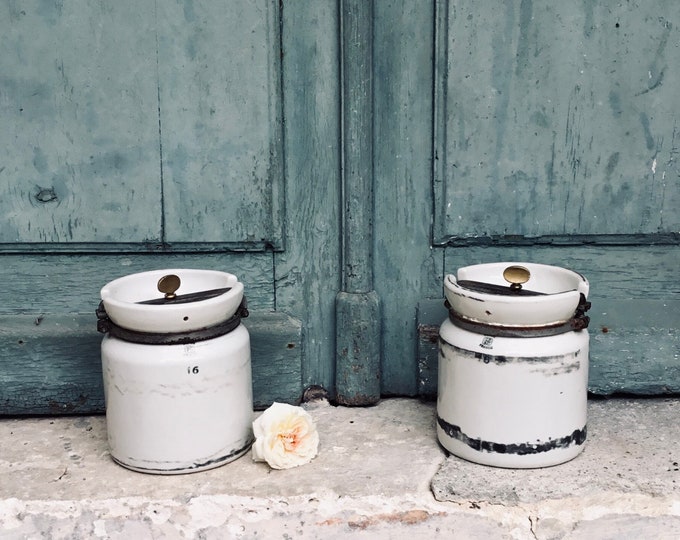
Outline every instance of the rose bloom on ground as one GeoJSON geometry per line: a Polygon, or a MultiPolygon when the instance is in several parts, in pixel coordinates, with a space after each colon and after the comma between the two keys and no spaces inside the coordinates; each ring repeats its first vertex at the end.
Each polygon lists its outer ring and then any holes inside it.
{"type": "Polygon", "coordinates": [[[285,469],[299,466],[308,463],[317,455],[318,449],[319,437],[312,417],[301,407],[276,402],[252,423],[255,440],[252,449],[253,461],[266,461],[273,469],[285,469]]]}

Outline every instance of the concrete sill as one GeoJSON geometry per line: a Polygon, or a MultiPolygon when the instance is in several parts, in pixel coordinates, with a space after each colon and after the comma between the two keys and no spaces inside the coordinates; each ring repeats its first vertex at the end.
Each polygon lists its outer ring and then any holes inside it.
{"type": "Polygon", "coordinates": [[[584,453],[570,463],[552,468],[526,471],[503,470],[471,464],[445,454],[435,439],[434,404],[407,399],[389,399],[372,408],[334,408],[324,403],[309,406],[321,434],[320,454],[313,462],[298,469],[272,471],[263,463],[253,463],[249,455],[212,471],[180,476],[153,476],[132,472],[112,463],[107,448],[104,417],[76,417],[0,420],[0,538],[263,538],[428,538],[440,536],[450,538],[680,538],[680,400],[668,399],[591,401],[589,405],[589,434],[584,453]]]}

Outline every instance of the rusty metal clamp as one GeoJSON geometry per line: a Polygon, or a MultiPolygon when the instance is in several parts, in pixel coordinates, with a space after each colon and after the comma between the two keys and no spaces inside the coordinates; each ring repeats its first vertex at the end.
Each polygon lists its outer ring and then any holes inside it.
{"type": "Polygon", "coordinates": [[[107,333],[111,336],[128,342],[152,345],[167,345],[188,344],[211,339],[230,333],[240,325],[241,319],[249,316],[245,295],[234,315],[228,319],[215,325],[187,332],[165,333],[154,333],[135,331],[118,326],[109,318],[102,300],[96,311],[97,319],[97,330],[101,333],[107,333]]]}
{"type": "Polygon", "coordinates": [[[585,313],[591,308],[591,302],[587,301],[585,295],[581,292],[579,302],[573,316],[567,321],[549,325],[517,327],[511,326],[493,325],[466,318],[453,310],[449,302],[445,300],[445,305],[449,313],[449,320],[457,327],[476,333],[494,337],[515,337],[519,338],[534,337],[544,337],[562,334],[573,331],[582,331],[588,327],[590,319],[585,313]]]}

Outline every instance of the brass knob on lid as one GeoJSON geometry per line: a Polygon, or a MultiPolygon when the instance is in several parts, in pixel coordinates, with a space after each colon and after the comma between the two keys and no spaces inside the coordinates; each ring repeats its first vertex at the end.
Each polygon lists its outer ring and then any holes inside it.
{"type": "Polygon", "coordinates": [[[164,276],[160,278],[157,284],[157,288],[160,292],[164,293],[166,299],[172,299],[176,297],[175,293],[180,286],[181,282],[180,278],[177,275],[171,274],[164,276]]]}
{"type": "Polygon", "coordinates": [[[510,288],[514,290],[518,290],[522,288],[522,284],[527,282],[529,279],[531,274],[527,268],[520,266],[514,265],[506,268],[503,272],[503,276],[505,280],[511,284],[510,288]]]}

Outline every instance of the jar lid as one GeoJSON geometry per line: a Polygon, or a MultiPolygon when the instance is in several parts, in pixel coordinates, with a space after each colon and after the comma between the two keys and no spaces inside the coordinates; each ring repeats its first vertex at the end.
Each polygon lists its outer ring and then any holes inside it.
{"type": "Polygon", "coordinates": [[[468,266],[459,269],[456,276],[450,274],[445,277],[445,295],[452,309],[459,315],[470,320],[485,324],[523,327],[540,326],[564,323],[572,317],[578,306],[582,296],[587,297],[589,286],[588,281],[580,274],[560,267],[533,263],[513,262],[501,262],[468,266]]]}
{"type": "Polygon", "coordinates": [[[139,332],[171,333],[191,331],[216,325],[232,317],[242,301],[244,288],[235,275],[220,271],[189,269],[173,269],[169,270],[158,270],[128,275],[110,282],[101,289],[101,298],[109,318],[120,327],[139,332]]]}

